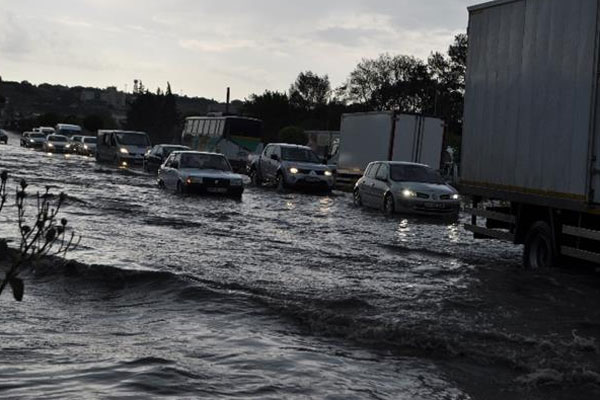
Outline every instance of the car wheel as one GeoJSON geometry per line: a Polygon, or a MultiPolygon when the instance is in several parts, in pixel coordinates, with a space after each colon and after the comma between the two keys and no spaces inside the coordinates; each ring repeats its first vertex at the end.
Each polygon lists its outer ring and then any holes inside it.
{"type": "Polygon", "coordinates": [[[277,185],[277,190],[280,192],[285,192],[287,188],[283,174],[281,172],[277,174],[277,181],[276,179],[277,185]]]}
{"type": "Polygon", "coordinates": [[[254,167],[251,171],[251,180],[253,185],[259,187],[262,185],[262,180],[259,175],[258,170],[255,168],[254,167]]]}
{"type": "Polygon", "coordinates": [[[547,222],[539,221],[532,225],[527,234],[525,241],[523,260],[524,268],[535,270],[544,270],[556,267],[558,263],[558,253],[554,244],[553,239],[552,231],[547,222]]]}
{"type": "Polygon", "coordinates": [[[388,193],[385,197],[384,202],[384,212],[386,215],[390,215],[394,214],[395,208],[394,199],[392,195],[388,193]]]}
{"type": "Polygon", "coordinates": [[[177,184],[177,193],[180,194],[185,194],[186,192],[186,190],[184,186],[181,181],[178,181],[177,184]]]}
{"type": "Polygon", "coordinates": [[[158,186],[160,189],[164,189],[165,187],[164,181],[161,179],[159,180],[158,181],[158,186]]]}
{"type": "Polygon", "coordinates": [[[355,206],[360,207],[363,205],[360,193],[360,189],[356,188],[353,193],[353,202],[355,206]]]}

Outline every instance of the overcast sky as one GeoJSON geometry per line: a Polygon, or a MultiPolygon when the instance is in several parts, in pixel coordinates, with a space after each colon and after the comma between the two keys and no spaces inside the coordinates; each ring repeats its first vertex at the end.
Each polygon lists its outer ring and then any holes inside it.
{"type": "Polygon", "coordinates": [[[328,74],[334,87],[341,84],[362,58],[373,58],[382,53],[413,55],[424,59],[433,51],[445,51],[455,34],[467,31],[467,6],[481,2],[474,0],[227,0],[0,0],[0,75],[5,80],[55,83],[101,87],[114,86],[131,91],[134,78],[140,78],[151,91],[170,82],[174,92],[223,100],[226,86],[232,87],[232,97],[242,99],[253,93],[262,93],[265,89],[286,91],[301,71],[311,70],[319,74],[328,74]]]}

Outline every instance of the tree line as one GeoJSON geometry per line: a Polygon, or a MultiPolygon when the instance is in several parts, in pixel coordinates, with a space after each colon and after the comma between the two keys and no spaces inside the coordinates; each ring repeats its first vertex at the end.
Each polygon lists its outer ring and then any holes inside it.
{"type": "MultiPolygon", "coordinates": [[[[252,94],[243,104],[242,115],[262,119],[266,142],[283,140],[305,144],[307,139],[304,130],[339,130],[342,113],[389,110],[430,115],[441,118],[446,122],[449,144],[459,147],[462,125],[467,49],[468,42],[466,34],[458,34],[445,54],[433,52],[426,61],[411,56],[383,54],[374,59],[363,59],[352,71],[344,84],[333,90],[328,75],[319,75],[311,71],[301,72],[287,91],[266,91],[261,94],[252,94]]],[[[182,127],[181,117],[169,84],[164,92],[160,88],[153,94],[138,81],[133,101],[128,104],[126,129],[147,131],[153,142],[176,142],[182,127]]]]}
{"type": "Polygon", "coordinates": [[[301,130],[339,130],[341,114],[353,112],[390,110],[413,113],[420,113],[442,118],[446,123],[451,144],[458,145],[462,127],[467,49],[468,43],[466,34],[460,34],[455,37],[446,54],[433,52],[426,61],[410,56],[383,54],[374,59],[363,59],[355,68],[342,86],[332,89],[328,75],[320,76],[310,71],[300,73],[287,92],[267,91],[261,94],[252,94],[245,102],[243,110],[244,115],[255,117],[263,120],[266,139],[270,141],[280,140],[283,128],[289,131],[291,125],[301,130]]]}

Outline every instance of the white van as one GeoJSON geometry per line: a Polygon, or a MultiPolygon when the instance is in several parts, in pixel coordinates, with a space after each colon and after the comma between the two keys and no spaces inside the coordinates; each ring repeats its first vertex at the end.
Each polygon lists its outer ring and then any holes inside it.
{"type": "Polygon", "coordinates": [[[58,124],[57,124],[55,128],[55,132],[57,135],[61,135],[65,136],[70,137],[78,135],[81,136],[82,134],[82,128],[78,125],[60,123],[58,124]]]}
{"type": "Polygon", "coordinates": [[[114,130],[99,130],[96,148],[96,160],[100,162],[107,162],[116,164],[120,166],[142,165],[145,153],[152,147],[148,136],[145,132],[114,130]]]}

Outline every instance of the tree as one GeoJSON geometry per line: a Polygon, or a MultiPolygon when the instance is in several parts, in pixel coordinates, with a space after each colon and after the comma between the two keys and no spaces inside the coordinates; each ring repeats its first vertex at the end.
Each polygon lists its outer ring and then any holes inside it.
{"type": "Polygon", "coordinates": [[[163,142],[170,143],[174,141],[175,131],[177,127],[179,119],[179,114],[177,110],[175,98],[171,90],[170,84],[168,82],[165,94],[154,94],[147,91],[136,95],[135,100],[128,105],[126,129],[129,129],[147,132],[154,143],[163,142]]]}
{"type": "Polygon", "coordinates": [[[96,114],[86,116],[83,120],[83,127],[87,130],[91,132],[96,132],[100,129],[104,129],[104,119],[103,117],[96,114]]]}
{"type": "Polygon", "coordinates": [[[366,105],[372,110],[396,110],[408,112],[421,112],[427,100],[432,85],[426,64],[422,61],[410,56],[382,54],[376,59],[363,59],[352,72],[345,86],[339,89],[338,93],[351,102],[358,102],[366,105]]]}
{"type": "Polygon", "coordinates": [[[328,75],[320,76],[310,71],[307,71],[299,74],[296,80],[291,86],[289,92],[290,104],[294,107],[307,111],[316,109],[316,107],[326,105],[331,93],[331,87],[328,75]]]}
{"type": "Polygon", "coordinates": [[[291,144],[306,145],[308,142],[308,137],[302,128],[297,126],[289,126],[280,130],[278,134],[278,141],[285,143],[291,144]]]}
{"type": "Polygon", "coordinates": [[[277,140],[279,131],[284,127],[290,125],[291,117],[291,109],[288,96],[284,93],[266,90],[262,95],[253,94],[246,100],[242,111],[244,115],[257,118],[263,120],[263,131],[264,137],[267,142],[271,142],[277,140]]]}

